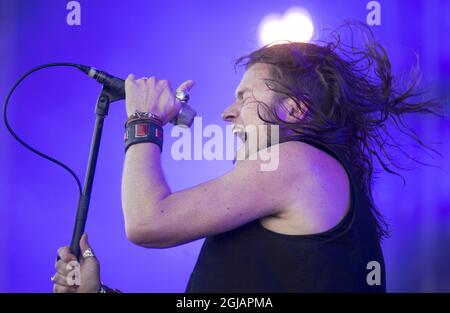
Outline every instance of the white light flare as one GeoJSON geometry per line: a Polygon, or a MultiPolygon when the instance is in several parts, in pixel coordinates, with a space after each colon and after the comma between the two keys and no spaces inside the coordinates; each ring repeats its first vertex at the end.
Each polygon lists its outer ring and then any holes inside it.
{"type": "Polygon", "coordinates": [[[304,9],[300,7],[293,7],[285,12],[284,15],[270,14],[263,18],[259,26],[259,40],[261,45],[278,44],[288,41],[295,42],[307,42],[311,40],[313,34],[314,28],[310,14],[304,9]]]}

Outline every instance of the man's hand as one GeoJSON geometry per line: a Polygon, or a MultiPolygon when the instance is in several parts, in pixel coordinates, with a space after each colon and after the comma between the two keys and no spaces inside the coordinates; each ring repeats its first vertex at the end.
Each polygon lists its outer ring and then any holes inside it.
{"type": "MultiPolygon", "coordinates": [[[[65,246],[58,249],[58,259],[55,265],[56,273],[52,276],[53,286],[53,292],[58,293],[95,293],[99,291],[101,285],[99,263],[95,256],[82,257],[79,264],[75,256],[71,252],[69,246],[65,246]]],[[[84,252],[90,248],[86,234],[84,234],[80,241],[80,247],[82,252],[84,252]]]]}
{"type": "MultiPolygon", "coordinates": [[[[181,107],[181,103],[177,100],[168,80],[159,80],[155,77],[135,79],[133,74],[130,74],[125,81],[126,101],[126,106],[127,116],[132,115],[136,110],[144,112],[149,112],[158,116],[162,121],[164,125],[174,118],[178,113],[181,107]]],[[[189,91],[194,86],[194,80],[187,80],[178,87],[177,90],[189,91]]]]}

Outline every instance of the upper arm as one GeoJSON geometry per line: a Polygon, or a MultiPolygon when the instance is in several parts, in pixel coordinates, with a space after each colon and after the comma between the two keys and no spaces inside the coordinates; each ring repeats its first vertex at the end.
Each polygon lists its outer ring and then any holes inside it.
{"type": "MultiPolygon", "coordinates": [[[[261,165],[266,161],[258,160],[240,160],[235,167],[223,176],[184,190],[173,193],[162,200],[153,209],[157,216],[152,220],[144,220],[132,227],[138,234],[138,245],[150,247],[165,247],[174,246],[204,237],[221,233],[238,227],[246,223],[268,215],[276,214],[293,201],[292,186],[301,184],[307,164],[306,144],[297,142],[289,142],[275,146],[279,151],[278,167],[272,171],[261,171],[261,165]]],[[[277,157],[276,153],[271,157],[277,157]]]]}

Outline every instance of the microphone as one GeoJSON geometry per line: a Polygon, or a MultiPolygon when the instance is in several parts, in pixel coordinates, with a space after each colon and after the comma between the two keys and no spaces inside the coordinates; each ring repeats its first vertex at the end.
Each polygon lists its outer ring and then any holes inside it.
{"type": "MultiPolygon", "coordinates": [[[[103,71],[97,70],[96,68],[78,64],[77,67],[79,69],[90,77],[94,79],[101,84],[110,87],[111,90],[118,99],[117,100],[125,99],[125,82],[124,80],[111,75],[103,71]]],[[[188,97],[184,99],[178,99],[183,104],[180,110],[177,115],[170,122],[175,125],[182,126],[190,127],[192,124],[197,113],[194,109],[187,105],[188,97]]]]}

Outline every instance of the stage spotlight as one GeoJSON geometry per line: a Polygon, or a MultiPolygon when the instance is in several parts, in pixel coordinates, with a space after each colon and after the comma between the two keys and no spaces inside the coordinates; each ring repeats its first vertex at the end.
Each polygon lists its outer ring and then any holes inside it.
{"type": "Polygon", "coordinates": [[[261,45],[274,44],[282,43],[287,41],[300,42],[308,42],[312,37],[314,28],[310,14],[304,9],[300,7],[295,7],[286,11],[283,15],[275,14],[270,14],[263,18],[259,26],[259,40],[261,45]]]}

